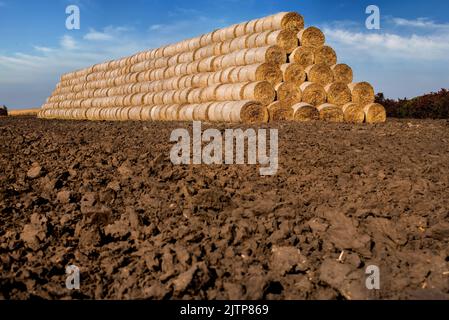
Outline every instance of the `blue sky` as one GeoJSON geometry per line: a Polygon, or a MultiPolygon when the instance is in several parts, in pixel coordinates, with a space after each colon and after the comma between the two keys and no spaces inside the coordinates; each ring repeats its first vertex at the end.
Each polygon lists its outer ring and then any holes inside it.
{"type": "Polygon", "coordinates": [[[39,107],[54,88],[61,74],[73,70],[111,59],[129,55],[139,51],[160,46],[211,31],[217,28],[282,11],[297,11],[304,15],[306,24],[318,26],[324,30],[328,43],[336,49],[340,61],[349,64],[353,67],[357,81],[368,81],[374,84],[377,92],[384,92],[389,98],[412,97],[449,86],[449,2],[445,0],[408,1],[308,0],[292,0],[288,1],[256,0],[185,1],[135,0],[122,1],[114,0],[0,0],[0,103],[12,108],[39,107]],[[71,4],[79,5],[81,12],[81,30],[71,31],[65,28],[66,13],[65,8],[71,4]],[[373,4],[381,9],[381,30],[369,30],[365,28],[366,7],[373,4]]]}

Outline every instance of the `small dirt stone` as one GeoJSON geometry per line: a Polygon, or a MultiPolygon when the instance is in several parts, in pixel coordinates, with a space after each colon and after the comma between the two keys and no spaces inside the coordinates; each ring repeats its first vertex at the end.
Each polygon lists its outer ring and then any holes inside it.
{"type": "Polygon", "coordinates": [[[43,168],[38,164],[33,164],[33,166],[29,169],[27,173],[27,177],[30,179],[36,179],[42,176],[43,172],[43,168]]]}

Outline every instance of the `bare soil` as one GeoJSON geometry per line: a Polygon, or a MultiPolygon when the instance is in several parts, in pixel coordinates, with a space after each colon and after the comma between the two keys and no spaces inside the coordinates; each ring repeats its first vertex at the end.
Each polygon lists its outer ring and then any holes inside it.
{"type": "Polygon", "coordinates": [[[182,127],[192,128],[192,123],[108,123],[45,121],[32,118],[1,118],[0,124],[0,299],[356,299],[449,299],[449,121],[390,120],[385,124],[376,126],[320,123],[298,124],[294,123],[272,124],[263,127],[279,128],[280,169],[275,177],[260,177],[258,166],[174,166],[169,159],[171,130],[182,127]],[[65,267],[76,264],[81,270],[81,290],[72,292],[65,288],[65,267]],[[370,264],[380,267],[381,290],[367,291],[365,270],[370,264]]]}

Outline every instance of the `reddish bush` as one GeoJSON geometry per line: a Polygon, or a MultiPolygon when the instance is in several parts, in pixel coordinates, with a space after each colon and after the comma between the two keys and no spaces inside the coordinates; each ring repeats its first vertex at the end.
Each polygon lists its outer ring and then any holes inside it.
{"type": "Polygon", "coordinates": [[[449,90],[443,89],[436,93],[432,93],[411,99],[404,99],[394,100],[385,98],[383,93],[379,93],[376,97],[376,102],[377,102],[385,106],[389,117],[402,118],[412,118],[423,119],[427,118],[434,119],[449,119],[449,90]]]}
{"type": "Polygon", "coordinates": [[[6,116],[8,115],[7,108],[6,106],[0,106],[0,116],[6,116]]]}

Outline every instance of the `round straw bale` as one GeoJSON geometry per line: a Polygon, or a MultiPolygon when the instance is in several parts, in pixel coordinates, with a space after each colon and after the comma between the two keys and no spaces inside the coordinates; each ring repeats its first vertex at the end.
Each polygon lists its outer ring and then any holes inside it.
{"type": "MultiPolygon", "coordinates": [[[[232,54],[234,57],[235,66],[240,66],[248,64],[246,60],[246,56],[249,51],[249,49],[243,49],[245,50],[240,50],[235,52],[232,54]]],[[[227,56],[229,55],[225,55],[225,57],[227,56]]],[[[220,69],[215,69],[218,70],[220,69]]]]}
{"type": "Polygon", "coordinates": [[[318,64],[325,64],[329,66],[334,66],[337,62],[337,55],[334,49],[329,46],[325,45],[324,46],[316,48],[314,52],[315,58],[315,63],[318,64]]]}
{"type": "Polygon", "coordinates": [[[168,112],[170,107],[172,106],[170,105],[164,105],[161,109],[160,114],[161,120],[164,121],[169,121],[168,116],[169,118],[169,116],[168,112]]]}
{"type": "Polygon", "coordinates": [[[232,70],[229,75],[229,78],[231,83],[235,83],[242,82],[240,79],[240,75],[242,71],[243,71],[245,67],[241,66],[242,67],[237,67],[233,69],[232,70]]]}
{"type": "Polygon", "coordinates": [[[180,54],[176,54],[176,55],[169,57],[168,62],[168,66],[171,67],[169,66],[174,66],[178,64],[179,62],[179,60],[180,54]]]}
{"type": "MultiPolygon", "coordinates": [[[[171,66],[167,68],[164,72],[164,77],[165,79],[170,78],[176,75],[176,68],[180,65],[173,65],[175,66],[171,66]]],[[[143,81],[142,79],[141,81],[143,81]]]]}
{"type": "Polygon", "coordinates": [[[186,75],[181,78],[179,82],[179,87],[182,88],[189,88],[193,87],[193,75],[186,75]]]}
{"type": "Polygon", "coordinates": [[[325,90],[327,94],[327,101],[331,104],[337,105],[338,106],[342,106],[352,101],[352,96],[351,91],[348,86],[348,85],[342,82],[333,82],[333,83],[326,86],[325,90]]]}
{"type": "Polygon", "coordinates": [[[182,89],[174,91],[174,94],[173,99],[175,104],[184,104],[188,103],[188,97],[189,93],[194,89],[191,88],[185,88],[187,89],[182,89]]]}
{"type": "Polygon", "coordinates": [[[294,63],[298,64],[305,69],[309,66],[313,65],[315,61],[315,57],[313,48],[311,47],[306,47],[302,46],[297,48],[293,51],[289,57],[289,59],[290,63],[294,63]]]}
{"type": "Polygon", "coordinates": [[[158,105],[154,106],[153,106],[151,110],[151,120],[154,121],[162,121],[162,117],[161,113],[164,106],[158,105]]]}
{"type": "Polygon", "coordinates": [[[362,82],[358,83],[353,83],[349,84],[349,87],[351,91],[352,95],[352,102],[359,104],[363,106],[364,105],[370,104],[375,102],[375,94],[374,89],[370,83],[366,82],[362,82]]]}
{"type": "Polygon", "coordinates": [[[155,106],[143,106],[141,112],[141,120],[144,121],[150,121],[152,120],[151,115],[152,108],[155,106]]]}
{"type": "Polygon", "coordinates": [[[293,83],[297,86],[299,86],[306,81],[307,76],[305,70],[300,64],[294,63],[287,63],[289,64],[284,64],[280,66],[280,68],[283,74],[283,81],[285,82],[289,82],[293,83]]]}
{"type": "Polygon", "coordinates": [[[224,41],[236,38],[236,29],[237,25],[234,25],[230,26],[221,30],[219,34],[220,36],[218,40],[219,41],[213,41],[216,42],[224,42],[224,41]]]}
{"type": "Polygon", "coordinates": [[[200,46],[203,47],[207,46],[213,43],[212,38],[213,32],[209,32],[211,33],[204,34],[200,39],[200,46]]]}
{"type": "Polygon", "coordinates": [[[200,61],[193,61],[195,62],[188,63],[187,68],[187,73],[190,75],[195,74],[199,72],[199,67],[200,61]]]}
{"type": "Polygon", "coordinates": [[[223,84],[218,86],[216,89],[216,93],[215,97],[217,101],[225,101],[242,100],[242,90],[244,86],[244,84],[223,84]]]}
{"type": "Polygon", "coordinates": [[[267,81],[259,81],[255,82],[249,82],[245,84],[241,90],[241,98],[244,100],[250,100],[259,102],[263,105],[267,105],[274,101],[276,94],[272,84],[267,81]]]}
{"type": "Polygon", "coordinates": [[[317,108],[307,103],[302,102],[292,106],[293,114],[293,120],[299,122],[316,121],[320,119],[320,114],[317,108]]]}
{"type": "Polygon", "coordinates": [[[251,38],[251,36],[249,37],[248,42],[256,47],[266,46],[268,42],[268,37],[271,32],[272,31],[264,31],[254,34],[251,38]]]}
{"type": "MultiPolygon", "coordinates": [[[[160,91],[162,92],[158,92],[154,94],[153,98],[154,104],[159,105],[163,105],[164,103],[163,104],[163,100],[165,93],[165,91],[160,91]]],[[[146,105],[146,102],[145,103],[146,105]]]]}
{"type": "Polygon", "coordinates": [[[371,124],[378,123],[382,123],[386,122],[387,118],[386,109],[381,105],[377,103],[370,103],[364,107],[364,110],[366,122],[371,124]]]}
{"type": "Polygon", "coordinates": [[[321,30],[315,27],[310,27],[300,31],[298,34],[299,41],[301,46],[312,47],[320,47],[324,45],[325,43],[325,36],[321,30]]]}
{"type": "Polygon", "coordinates": [[[188,94],[188,103],[191,104],[201,103],[201,93],[203,89],[204,88],[193,88],[188,94]]]}
{"type": "Polygon", "coordinates": [[[182,63],[189,63],[194,61],[194,52],[192,51],[188,52],[184,52],[180,54],[179,58],[179,62],[182,63]]]}
{"type": "Polygon", "coordinates": [[[220,70],[224,68],[224,63],[227,57],[227,55],[220,55],[215,58],[213,64],[213,69],[216,70],[220,70]]]}
{"type": "Polygon", "coordinates": [[[351,68],[346,64],[336,64],[331,67],[332,70],[334,74],[334,80],[338,82],[342,82],[346,84],[349,84],[353,82],[353,72],[351,68]]]}
{"type": "Polygon", "coordinates": [[[220,81],[221,75],[221,71],[216,71],[218,72],[214,72],[209,75],[207,85],[210,86],[217,84],[220,84],[221,80],[220,81]]]}
{"type": "MultiPolygon", "coordinates": [[[[223,46],[227,47],[228,52],[232,52],[244,49],[249,48],[248,44],[247,43],[248,36],[241,36],[241,37],[231,40],[223,44],[223,46]]],[[[221,51],[222,55],[223,53],[223,48],[221,51]]]]}
{"type": "Polygon", "coordinates": [[[223,118],[230,118],[231,122],[236,123],[246,123],[250,124],[255,123],[265,123],[269,121],[269,116],[267,108],[258,102],[252,101],[237,101],[233,102],[228,102],[223,109],[223,118]]]}
{"type": "Polygon", "coordinates": [[[258,21],[258,19],[255,19],[248,22],[247,23],[245,29],[245,34],[252,34],[257,32],[256,29],[256,25],[258,21]]]}
{"type": "Polygon", "coordinates": [[[325,86],[333,82],[334,80],[333,73],[330,67],[324,64],[316,64],[306,68],[305,71],[307,75],[307,81],[316,83],[325,86]]]}
{"type": "MultiPolygon", "coordinates": [[[[220,51],[218,55],[222,55],[231,53],[237,50],[233,50],[231,47],[231,41],[233,40],[229,40],[227,41],[222,43],[221,42],[220,51]]],[[[214,49],[214,53],[216,52],[214,49]]]]}
{"type": "Polygon", "coordinates": [[[140,121],[142,120],[141,115],[142,108],[141,106],[137,106],[135,107],[131,107],[128,114],[129,116],[129,120],[136,121],[140,121]]]}
{"type": "Polygon", "coordinates": [[[269,81],[273,86],[281,82],[283,77],[282,72],[278,66],[271,64],[264,63],[262,64],[255,64],[243,67],[240,71],[238,75],[239,75],[239,82],[256,81],[269,81]]]}
{"type": "MultiPolygon", "coordinates": [[[[253,48],[258,46],[257,43],[258,40],[257,40],[259,37],[259,42],[261,41],[260,38],[261,33],[253,33],[248,35],[244,37],[246,37],[246,44],[248,48],[253,48]]],[[[265,32],[262,34],[266,36],[265,37],[263,41],[263,43],[266,43],[266,37],[268,34],[269,33],[265,32]]]]}
{"type": "Polygon", "coordinates": [[[293,110],[290,105],[289,105],[282,101],[275,101],[268,105],[267,109],[269,113],[269,121],[272,122],[285,121],[292,120],[293,116],[293,110]]]}
{"type": "Polygon", "coordinates": [[[351,123],[363,123],[365,120],[365,115],[363,107],[355,103],[350,102],[350,103],[345,104],[342,108],[342,110],[344,114],[344,118],[346,122],[351,123]]]}
{"type": "Polygon", "coordinates": [[[144,104],[144,100],[145,94],[143,93],[136,93],[138,94],[133,94],[131,100],[131,104],[134,106],[140,106],[144,104]]]}
{"type": "Polygon", "coordinates": [[[246,54],[246,51],[242,51],[244,52],[240,52],[232,53],[221,56],[218,58],[216,58],[220,61],[216,63],[215,70],[218,70],[226,68],[233,66],[236,66],[236,59],[237,55],[242,55],[246,54]]]}
{"type": "Polygon", "coordinates": [[[222,42],[218,42],[220,43],[215,43],[213,44],[214,52],[214,56],[218,56],[222,55],[222,47],[224,43],[222,42]]]}
{"type": "Polygon", "coordinates": [[[326,92],[323,86],[320,85],[315,83],[309,82],[304,82],[300,87],[300,89],[302,93],[302,101],[312,105],[315,106],[321,105],[325,103],[327,99],[326,92]]]}
{"type": "Polygon", "coordinates": [[[237,25],[236,24],[235,31],[235,37],[240,37],[245,35],[246,33],[246,27],[248,23],[249,22],[244,22],[237,25]]]}
{"type": "Polygon", "coordinates": [[[323,104],[318,107],[318,111],[320,112],[320,119],[324,121],[330,122],[334,122],[339,123],[344,122],[344,116],[343,112],[341,108],[332,104],[323,104]]]}
{"type": "Polygon", "coordinates": [[[178,121],[179,117],[179,113],[181,109],[181,106],[176,104],[173,104],[168,107],[166,111],[166,116],[165,120],[172,121],[178,121]]]}
{"type": "Polygon", "coordinates": [[[224,121],[222,113],[223,107],[225,102],[213,102],[215,103],[211,103],[208,109],[208,120],[214,122],[222,122],[224,121]]]}
{"type": "Polygon", "coordinates": [[[194,115],[195,105],[185,105],[181,107],[179,111],[179,116],[178,120],[181,121],[194,121],[194,115]]]}
{"type": "Polygon", "coordinates": [[[209,72],[214,71],[214,59],[217,57],[213,56],[204,59],[200,61],[198,70],[200,71],[198,72],[209,72]]]}
{"type": "Polygon", "coordinates": [[[295,32],[286,30],[275,30],[277,31],[273,31],[269,32],[266,38],[265,43],[267,45],[276,45],[283,49],[288,54],[295,50],[298,46],[298,40],[297,35],[295,32]]]}
{"type": "Polygon", "coordinates": [[[269,63],[277,65],[280,65],[286,62],[287,56],[285,51],[278,46],[274,45],[275,46],[269,46],[265,47],[248,49],[243,51],[245,53],[243,63],[239,63],[238,65],[244,65],[260,63],[269,63]]]}
{"type": "Polygon", "coordinates": [[[269,30],[280,29],[288,30],[294,32],[298,32],[304,28],[304,18],[299,14],[295,12],[282,12],[271,16],[270,20],[271,22],[269,26],[269,30]]]}
{"type": "Polygon", "coordinates": [[[209,77],[213,74],[211,73],[202,73],[200,74],[199,75],[199,79],[198,86],[201,87],[207,87],[209,77]]]}
{"type": "Polygon", "coordinates": [[[194,111],[193,115],[194,119],[194,121],[209,121],[208,113],[209,107],[214,103],[210,102],[209,103],[195,104],[193,105],[194,111]]]}
{"type": "Polygon", "coordinates": [[[221,42],[221,34],[223,31],[223,29],[219,29],[212,32],[212,42],[215,43],[221,42]]]}
{"type": "Polygon", "coordinates": [[[230,67],[225,69],[213,75],[213,78],[216,79],[216,75],[220,75],[219,76],[220,81],[217,83],[227,83],[231,82],[231,75],[232,71],[236,70],[240,70],[240,68],[238,67],[230,67]]]}
{"type": "Polygon", "coordinates": [[[165,106],[166,105],[174,104],[174,96],[176,92],[177,91],[171,90],[169,91],[163,91],[162,102],[165,106]]]}
{"type": "Polygon", "coordinates": [[[201,47],[200,40],[202,38],[198,37],[196,37],[189,40],[188,41],[188,47],[189,51],[192,51],[197,49],[201,47]]]}
{"type": "Polygon", "coordinates": [[[289,107],[294,104],[298,103],[302,101],[302,93],[299,87],[299,86],[294,83],[290,82],[283,82],[275,86],[276,94],[277,95],[276,100],[281,101],[288,107],[289,107]]]}
{"type": "Polygon", "coordinates": [[[221,85],[218,84],[216,85],[214,85],[206,87],[201,91],[200,97],[202,102],[216,101],[217,92],[217,88],[221,85]]]}

